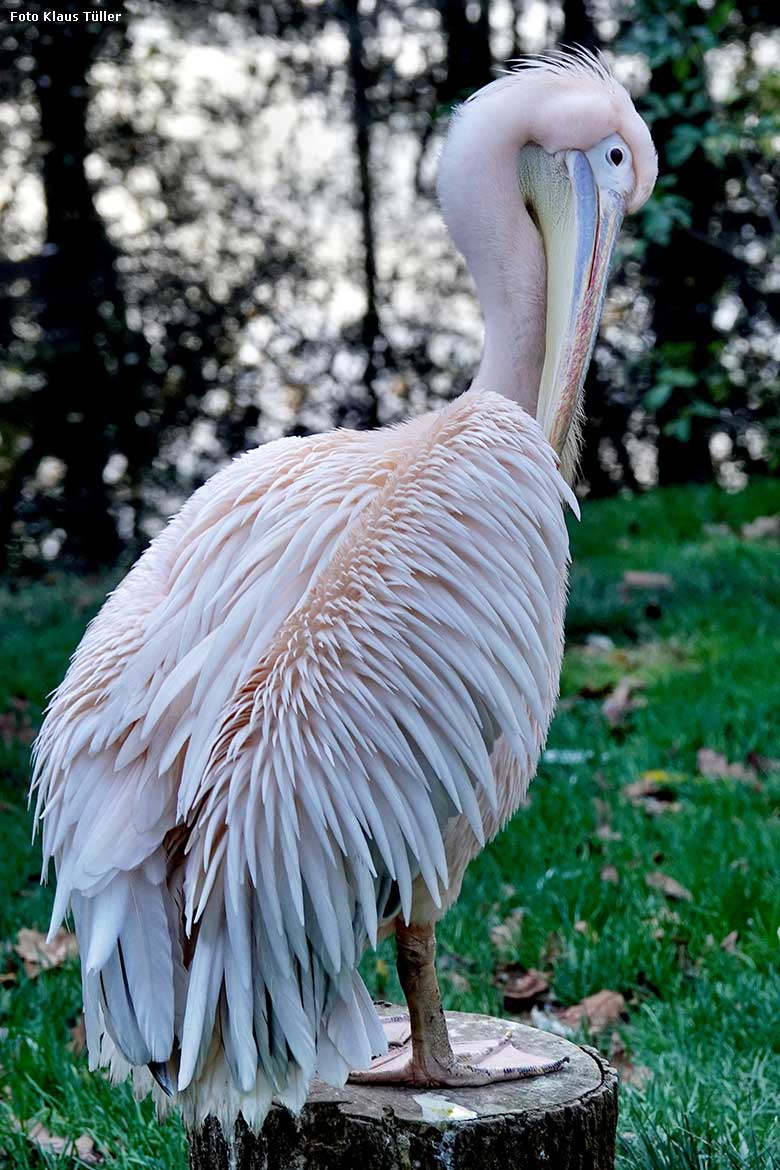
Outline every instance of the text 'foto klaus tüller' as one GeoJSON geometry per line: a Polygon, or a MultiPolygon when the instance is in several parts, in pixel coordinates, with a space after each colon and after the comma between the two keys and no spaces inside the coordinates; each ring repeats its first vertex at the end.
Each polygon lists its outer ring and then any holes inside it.
{"type": "Polygon", "coordinates": [[[11,23],[22,23],[26,22],[39,23],[78,23],[83,20],[85,22],[118,22],[121,18],[121,14],[102,10],[86,10],[79,12],[65,13],[53,10],[46,10],[42,13],[38,13],[19,11],[12,11],[10,15],[11,23]]]}

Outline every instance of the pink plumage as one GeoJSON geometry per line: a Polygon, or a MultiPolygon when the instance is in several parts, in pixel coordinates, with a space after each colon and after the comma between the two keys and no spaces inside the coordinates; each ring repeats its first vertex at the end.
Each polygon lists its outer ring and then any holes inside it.
{"type": "MultiPolygon", "coordinates": [[[[215,1112],[230,1126],[240,1110],[251,1125],[260,1125],[273,1098],[299,1109],[314,1073],[338,1085],[386,1048],[384,1033],[356,967],[361,953],[397,922],[433,924],[456,898],[467,864],[518,808],[537,764],[558,693],[568,559],[564,504],[577,508],[554,451],[532,415],[537,385],[519,368],[516,394],[494,392],[482,383],[444,409],[375,433],[340,432],[275,442],[239,458],[200,489],[143,555],[91,624],[50,706],[36,747],[34,778],[45,860],[53,856],[58,874],[52,930],[71,906],[79,938],[90,1065],[109,1064],[117,1077],[131,1072],[141,1093],[158,1081],[192,1124],[215,1112]]],[[[538,349],[540,305],[526,304],[528,346],[538,349]]],[[[575,77],[557,66],[528,72],[550,86],[575,77]]],[[[513,88],[500,81],[504,115],[512,114],[513,88]]],[[[616,91],[609,76],[590,71],[586,82],[616,91]]]]}

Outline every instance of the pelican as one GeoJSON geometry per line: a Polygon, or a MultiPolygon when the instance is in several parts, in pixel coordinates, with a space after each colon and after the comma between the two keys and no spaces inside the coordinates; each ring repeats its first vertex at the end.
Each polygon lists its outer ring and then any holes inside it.
{"type": "Polygon", "coordinates": [[[598,326],[613,245],[624,213],[637,211],[651,194],[657,171],[653,140],[627,94],[600,59],[577,50],[532,60],[481,89],[455,113],[442,154],[437,187],[444,219],[474,278],[486,321],[483,357],[470,389],[444,408],[374,432],[339,431],[272,442],[231,462],[195,493],[144,553],[92,621],[50,703],[35,747],[32,785],[46,866],[53,857],[58,877],[50,930],[71,910],[79,942],[89,1060],[180,1108],[190,1126],[216,1113],[229,1133],[239,1111],[253,1128],[261,1125],[274,1099],[297,1111],[315,1075],[338,1087],[349,1078],[430,1086],[466,1086],[556,1071],[506,1042],[463,1054],[450,1044],[435,971],[435,925],[458,895],[467,865],[518,809],[537,765],[558,693],[569,555],[564,509],[578,510],[570,485],[576,464],[583,382],[598,326]],[[393,931],[408,1015],[383,1027],[358,971],[360,955],[393,931]]]}

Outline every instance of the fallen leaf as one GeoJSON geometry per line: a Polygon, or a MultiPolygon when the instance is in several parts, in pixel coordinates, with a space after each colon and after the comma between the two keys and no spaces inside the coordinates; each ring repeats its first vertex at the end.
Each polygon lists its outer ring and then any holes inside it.
{"type": "Polygon", "coordinates": [[[620,680],[605,700],[602,707],[602,711],[607,721],[611,727],[617,727],[624,719],[627,714],[642,705],[640,701],[632,698],[634,692],[644,686],[641,680],[631,676],[626,676],[620,680]]]}
{"type": "Polygon", "coordinates": [[[76,936],[63,929],[59,930],[51,941],[47,943],[45,934],[29,928],[20,928],[13,949],[22,958],[25,974],[30,978],[36,978],[42,971],[62,965],[66,960],[79,954],[76,936]]]}
{"type": "Polygon", "coordinates": [[[88,1134],[83,1134],[73,1141],[51,1133],[40,1123],[35,1123],[27,1131],[27,1135],[30,1141],[42,1151],[56,1156],[66,1153],[77,1156],[82,1162],[89,1164],[98,1164],[103,1160],[99,1152],[95,1150],[94,1140],[88,1134]]]}
{"type": "Polygon", "coordinates": [[[587,921],[583,920],[579,920],[574,923],[573,928],[575,932],[582,934],[586,934],[588,931],[588,925],[587,921]]]}
{"type": "Polygon", "coordinates": [[[15,696],[10,699],[11,710],[0,714],[0,737],[6,747],[10,747],[15,740],[28,745],[35,737],[35,729],[30,718],[32,706],[27,700],[15,696]]]}
{"type": "Polygon", "coordinates": [[[557,1015],[559,1020],[572,1029],[576,1029],[585,1023],[591,1032],[601,1032],[621,1018],[627,1011],[626,1002],[622,994],[614,990],[604,989],[584,999],[579,1003],[565,1009],[557,1015]]]}
{"type": "Polygon", "coordinates": [[[515,930],[519,930],[524,920],[526,912],[525,907],[515,907],[510,913],[505,922],[505,923],[515,930]]]}
{"type": "Polygon", "coordinates": [[[689,902],[693,900],[693,896],[691,892],[674,878],[659,871],[653,871],[645,875],[645,882],[648,887],[658,890],[671,900],[676,901],[685,901],[689,902]]]}
{"type": "Polygon", "coordinates": [[[681,802],[677,801],[672,801],[660,800],[649,796],[643,803],[643,808],[646,814],[650,816],[659,816],[668,813],[675,813],[680,812],[683,806],[681,802]]]}
{"type": "Polygon", "coordinates": [[[664,812],[678,812],[682,806],[676,798],[677,792],[664,781],[670,779],[670,774],[661,770],[653,770],[642,774],[639,778],[623,788],[623,792],[635,807],[640,807],[649,815],[658,815],[664,812]]]}
{"type": "Polygon", "coordinates": [[[697,751],[697,767],[700,774],[708,778],[721,779],[733,779],[750,782],[758,780],[755,770],[739,762],[730,763],[726,756],[710,748],[704,747],[697,751]]]}
{"type": "Polygon", "coordinates": [[[525,908],[518,907],[503,921],[493,926],[490,930],[490,937],[493,945],[500,949],[505,949],[513,945],[517,934],[522,924],[525,913],[525,908]]]}
{"type": "Polygon", "coordinates": [[[644,923],[653,933],[653,937],[659,941],[667,936],[667,927],[671,933],[674,933],[681,924],[681,920],[678,913],[665,905],[660,908],[658,913],[644,923]]]}
{"type": "Polygon", "coordinates": [[[586,636],[585,642],[586,646],[591,649],[600,652],[608,652],[615,649],[615,643],[609,636],[598,633],[592,633],[586,636]]]}
{"type": "Polygon", "coordinates": [[[543,753],[542,758],[543,763],[550,764],[575,765],[584,763],[593,757],[593,751],[589,750],[569,749],[548,749],[543,753]]]}
{"type": "Polygon", "coordinates": [[[607,842],[614,842],[621,841],[623,837],[622,833],[613,829],[609,824],[604,823],[599,825],[596,830],[596,835],[598,839],[607,842]]]}
{"type": "Polygon", "coordinates": [[[464,993],[470,991],[471,987],[470,981],[458,971],[453,971],[449,976],[449,980],[452,987],[457,991],[464,993]]]}
{"type": "Polygon", "coordinates": [[[752,521],[741,526],[741,536],[747,540],[780,539],[780,514],[757,517],[752,521]]]}
{"type": "Polygon", "coordinates": [[[760,792],[764,786],[758,778],[758,772],[746,764],[730,763],[721,753],[710,748],[699,748],[696,754],[696,765],[701,775],[711,780],[737,780],[741,784],[749,784],[755,791],[760,792]]]}
{"type": "Polygon", "coordinates": [[[722,940],[720,944],[721,949],[728,953],[733,954],[736,952],[736,946],[739,936],[737,930],[731,930],[722,940]]]}
{"type": "Polygon", "coordinates": [[[548,977],[542,972],[532,968],[524,972],[510,975],[504,985],[504,993],[503,1006],[506,1011],[516,1014],[530,1010],[534,1003],[544,1000],[550,990],[550,982],[548,977]]]}
{"type": "Polygon", "coordinates": [[[474,960],[455,952],[443,950],[437,953],[437,968],[448,972],[452,971],[469,970],[475,969],[476,965],[474,960]]]}
{"type": "Polygon", "coordinates": [[[68,1046],[72,1052],[78,1055],[83,1052],[86,1047],[86,1036],[84,1019],[82,1015],[78,1020],[76,1024],[69,1028],[70,1038],[68,1046]]]}
{"type": "Polygon", "coordinates": [[[609,1055],[610,1062],[618,1071],[621,1083],[631,1085],[636,1088],[642,1088],[652,1076],[651,1070],[645,1066],[634,1064],[631,1060],[621,1036],[618,1032],[613,1032],[610,1040],[609,1055]]]}
{"type": "Polygon", "coordinates": [[[619,884],[620,879],[618,871],[616,867],[612,865],[609,865],[602,868],[600,875],[601,881],[610,884],[619,884]]]}
{"type": "Polygon", "coordinates": [[[17,977],[15,972],[0,972],[0,985],[5,984],[9,984],[13,983],[17,981],[17,977]]]}
{"type": "Polygon", "coordinates": [[[564,950],[564,944],[563,939],[560,933],[556,931],[552,931],[547,936],[539,952],[539,956],[540,962],[543,967],[553,969],[560,958],[564,950]]]}
{"type": "Polygon", "coordinates": [[[673,587],[673,579],[669,574],[661,572],[635,571],[628,570],[623,573],[622,584],[624,590],[667,590],[673,587]]]}
{"type": "Polygon", "coordinates": [[[504,950],[510,947],[513,941],[513,934],[509,927],[503,923],[499,923],[490,928],[489,934],[492,944],[499,950],[504,950]]]}
{"type": "Polygon", "coordinates": [[[552,1010],[549,1006],[542,1007],[538,1005],[533,1005],[530,1012],[530,1022],[532,1026],[559,1036],[568,1037],[573,1035],[574,1029],[563,1022],[552,1010]]]}

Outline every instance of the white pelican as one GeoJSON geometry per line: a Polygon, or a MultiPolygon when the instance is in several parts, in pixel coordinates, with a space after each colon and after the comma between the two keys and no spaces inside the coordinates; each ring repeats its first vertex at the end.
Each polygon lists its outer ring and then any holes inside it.
{"type": "Polygon", "coordinates": [[[466,866],[517,809],[536,768],[558,692],[568,560],[563,504],[577,507],[566,481],[575,464],[582,383],[598,325],[610,256],[623,212],[638,210],[653,189],[657,164],[650,135],[627,94],[600,61],[579,52],[534,60],[482,89],[456,113],[442,155],[438,188],[444,218],[473,275],[485,315],[484,355],[470,390],[441,410],[369,434],[346,431],[275,441],[236,460],[199,489],[133,567],[90,625],[48,710],[36,747],[34,781],[46,863],[53,856],[58,874],[52,931],[71,907],[79,940],[89,1059],[178,1104],[190,1125],[215,1112],[229,1131],[240,1110],[251,1126],[260,1126],[274,1098],[297,1110],[315,1073],[336,1086],[377,1058],[363,1078],[429,1085],[468,1085],[549,1071],[506,1043],[463,1058],[449,1043],[434,967],[434,925],[459,893],[466,866]],[[386,1058],[387,1038],[356,968],[362,951],[394,929],[411,1040],[386,1058]]]}

